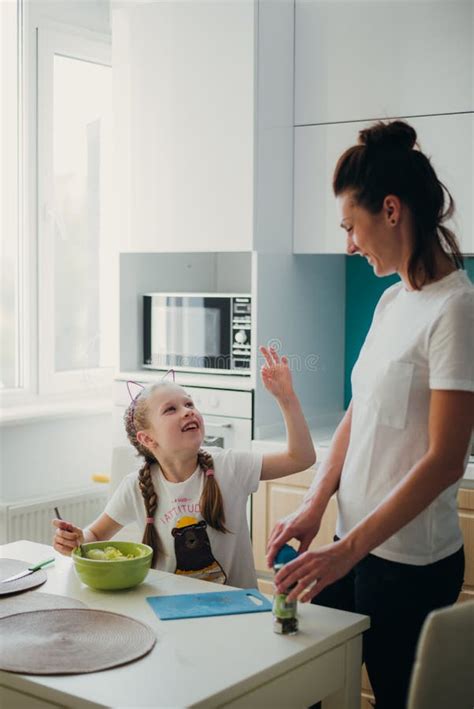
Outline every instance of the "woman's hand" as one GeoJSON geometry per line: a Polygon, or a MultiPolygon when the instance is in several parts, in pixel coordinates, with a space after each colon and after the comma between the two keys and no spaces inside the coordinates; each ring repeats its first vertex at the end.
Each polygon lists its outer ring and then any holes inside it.
{"type": "Polygon", "coordinates": [[[261,345],[260,350],[266,361],[261,370],[261,376],[265,388],[279,400],[283,400],[291,398],[294,394],[291,372],[288,366],[288,359],[284,356],[280,359],[279,355],[274,347],[266,348],[261,345]]]}
{"type": "Polygon", "coordinates": [[[321,521],[322,514],[318,514],[308,505],[307,505],[277,522],[270,535],[267,546],[267,563],[270,569],[273,567],[274,559],[279,549],[287,542],[292,539],[296,539],[300,541],[299,551],[299,555],[307,550],[319,530],[321,521]]]}
{"type": "Polygon", "coordinates": [[[275,586],[278,592],[282,593],[295,584],[297,584],[288,595],[288,601],[297,599],[303,602],[308,602],[326,587],[346,575],[358,561],[353,554],[343,539],[313,551],[306,551],[294,560],[286,564],[275,576],[275,586]]]}
{"type": "Polygon", "coordinates": [[[83,530],[63,520],[54,519],[53,524],[56,528],[56,532],[53,541],[53,548],[64,555],[70,555],[73,549],[81,544],[85,542],[83,530]]]}

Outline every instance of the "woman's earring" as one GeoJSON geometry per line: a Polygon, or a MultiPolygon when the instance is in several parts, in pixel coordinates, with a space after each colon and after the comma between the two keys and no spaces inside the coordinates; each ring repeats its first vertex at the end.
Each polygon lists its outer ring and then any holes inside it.
{"type": "Polygon", "coordinates": [[[391,222],[392,226],[395,226],[397,223],[395,219],[392,219],[391,222]]]}

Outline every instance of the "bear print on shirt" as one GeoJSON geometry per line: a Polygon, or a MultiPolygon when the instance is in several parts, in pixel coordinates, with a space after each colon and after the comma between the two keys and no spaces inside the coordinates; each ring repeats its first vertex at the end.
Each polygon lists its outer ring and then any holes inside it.
{"type": "Polygon", "coordinates": [[[214,557],[206,529],[208,524],[203,520],[199,522],[193,517],[181,517],[172,531],[174,541],[176,561],[176,568],[175,573],[197,578],[215,583],[226,584],[227,576],[222,567],[214,557]]]}

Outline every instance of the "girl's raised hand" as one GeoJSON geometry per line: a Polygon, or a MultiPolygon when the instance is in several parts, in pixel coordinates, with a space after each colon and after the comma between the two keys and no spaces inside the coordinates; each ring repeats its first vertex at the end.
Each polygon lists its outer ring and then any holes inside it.
{"type": "Polygon", "coordinates": [[[288,359],[284,356],[280,359],[279,355],[274,347],[268,348],[261,346],[260,351],[267,362],[261,367],[261,375],[264,386],[271,393],[279,400],[283,400],[290,397],[294,396],[293,386],[291,373],[288,364],[288,359]]]}

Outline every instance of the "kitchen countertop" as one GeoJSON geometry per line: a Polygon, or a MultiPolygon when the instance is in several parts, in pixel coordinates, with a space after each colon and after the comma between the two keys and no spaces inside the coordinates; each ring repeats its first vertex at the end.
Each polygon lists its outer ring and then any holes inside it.
{"type": "Polygon", "coordinates": [[[39,676],[0,672],[0,703],[4,706],[65,706],[75,709],[114,707],[191,707],[205,709],[225,706],[234,709],[295,706],[307,706],[330,694],[332,705],[342,709],[357,709],[360,705],[361,633],[370,626],[368,617],[308,604],[299,604],[300,632],[294,636],[281,636],[272,632],[272,618],[269,612],[160,622],[145,600],[147,596],[220,591],[221,586],[152,569],[143,583],[134,589],[115,592],[94,591],[80,582],[74,570],[72,560],[53,551],[51,547],[22,540],[1,547],[2,557],[21,559],[30,563],[55,555],[55,564],[46,569],[47,582],[38,589],[44,593],[64,595],[81,600],[91,608],[123,613],[147,624],[157,636],[156,645],[149,654],[135,662],[97,673],[60,676],[39,676]],[[38,697],[42,703],[32,701],[32,697],[38,697]]]}
{"type": "MultiPolygon", "coordinates": [[[[314,427],[310,429],[313,442],[317,455],[319,461],[325,460],[324,459],[336,428],[334,427],[314,427]]],[[[286,435],[282,434],[274,437],[263,439],[254,439],[252,442],[252,449],[260,452],[283,449],[286,445],[286,435]]],[[[474,489],[474,456],[470,456],[468,465],[461,481],[461,488],[474,489]]]]}

